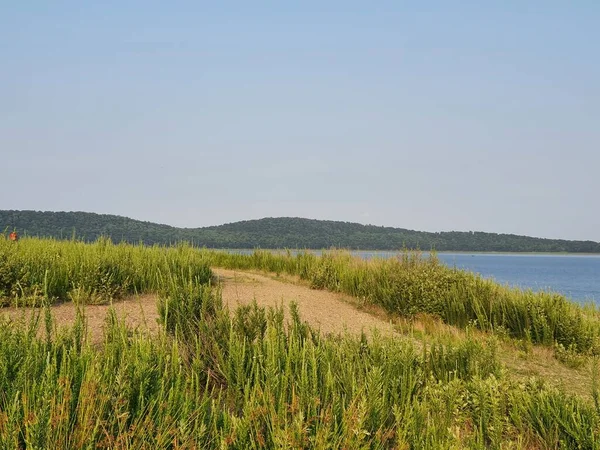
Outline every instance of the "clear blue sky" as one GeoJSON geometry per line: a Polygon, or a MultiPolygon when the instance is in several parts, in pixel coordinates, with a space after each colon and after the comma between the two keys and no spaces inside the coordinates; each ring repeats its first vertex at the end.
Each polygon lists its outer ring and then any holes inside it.
{"type": "Polygon", "coordinates": [[[116,214],[173,225],[194,227],[269,216],[293,216],[350,221],[425,230],[476,230],[600,241],[600,1],[531,1],[386,2],[322,1],[286,2],[161,2],[141,1],[73,2],[4,2],[0,7],[0,209],[77,210],[116,214]]]}

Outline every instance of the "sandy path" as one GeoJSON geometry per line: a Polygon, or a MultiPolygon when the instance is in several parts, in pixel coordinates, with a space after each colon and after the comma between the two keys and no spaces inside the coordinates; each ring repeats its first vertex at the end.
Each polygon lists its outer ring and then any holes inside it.
{"type": "MultiPolygon", "coordinates": [[[[233,309],[238,305],[251,304],[255,299],[259,306],[272,307],[283,305],[286,313],[290,312],[288,306],[293,301],[297,303],[301,318],[324,333],[342,333],[346,331],[352,334],[369,333],[376,327],[383,335],[396,334],[391,324],[366,312],[357,309],[343,299],[348,298],[343,295],[322,290],[313,290],[305,285],[292,283],[288,280],[277,280],[267,275],[241,271],[213,268],[213,272],[217,277],[222,290],[223,302],[233,309]]],[[[112,303],[117,315],[131,328],[155,333],[159,327],[158,322],[157,299],[155,295],[143,295],[112,303]]],[[[105,320],[111,305],[86,305],[84,311],[87,321],[90,338],[93,343],[101,343],[105,320]]],[[[57,328],[73,324],[78,310],[73,303],[65,302],[51,308],[57,328]]],[[[13,320],[28,319],[33,311],[29,308],[10,308],[0,308],[0,316],[7,316],[13,320]]]]}
{"type": "Polygon", "coordinates": [[[341,333],[345,331],[354,334],[359,334],[364,330],[367,334],[376,327],[382,335],[391,335],[395,333],[392,325],[385,321],[367,313],[357,309],[344,300],[347,296],[322,290],[314,290],[302,284],[295,284],[285,280],[279,281],[266,275],[241,271],[213,268],[213,272],[218,278],[221,285],[224,303],[228,304],[231,309],[238,305],[250,304],[255,298],[258,305],[267,307],[283,305],[287,313],[289,303],[293,301],[297,303],[301,318],[324,333],[341,333]]]}

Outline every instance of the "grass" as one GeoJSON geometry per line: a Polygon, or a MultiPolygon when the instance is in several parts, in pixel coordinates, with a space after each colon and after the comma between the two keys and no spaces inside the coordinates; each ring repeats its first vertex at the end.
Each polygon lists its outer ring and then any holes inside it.
{"type": "Polygon", "coordinates": [[[402,316],[412,316],[425,313],[440,317],[445,323],[462,328],[473,326],[485,331],[495,331],[508,334],[511,338],[522,339],[537,344],[552,346],[556,343],[573,352],[595,355],[600,354],[600,317],[597,310],[590,306],[584,308],[571,302],[559,294],[548,292],[534,292],[506,287],[473,273],[445,266],[434,255],[423,259],[419,253],[405,253],[396,258],[364,260],[353,257],[347,252],[339,251],[325,252],[321,257],[304,251],[297,254],[257,251],[250,255],[225,253],[204,250],[203,255],[211,265],[235,269],[254,269],[297,276],[301,279],[308,281],[313,288],[342,292],[359,299],[365,303],[382,307],[389,313],[402,316]]]}
{"type": "MultiPolygon", "coordinates": [[[[130,292],[158,292],[162,329],[155,336],[129,330],[113,313],[108,316],[102,345],[93,345],[86,339],[84,314],[70,328],[55,334],[48,306],[29,322],[0,322],[0,448],[108,449],[259,448],[435,449],[484,448],[501,449],[600,448],[600,417],[598,403],[585,400],[535,378],[517,379],[509,376],[501,358],[503,341],[476,320],[466,320],[463,331],[444,335],[439,320],[450,321],[439,304],[427,305],[426,300],[457,280],[471,280],[471,275],[446,272],[433,262],[421,262],[409,256],[394,262],[361,263],[341,253],[319,259],[304,255],[272,257],[262,253],[241,259],[182,246],[173,249],[115,245],[107,241],[90,244],[25,239],[9,248],[0,242],[3,273],[30,274],[16,278],[26,290],[5,289],[9,304],[35,295],[52,302],[72,298],[75,289],[104,293],[98,286],[119,286],[114,279],[131,280],[118,295],[130,292]],[[429,338],[416,345],[413,339],[393,339],[380,336],[322,336],[304,322],[293,305],[286,324],[282,309],[265,309],[253,304],[230,312],[223,307],[218,290],[210,285],[210,265],[233,265],[298,275],[321,288],[368,293],[369,284],[386,279],[378,270],[393,277],[366,301],[416,318],[429,338]],[[108,270],[84,272],[101,261],[108,270]]],[[[569,314],[580,314],[593,331],[596,318],[590,313],[573,307],[569,314]]],[[[580,355],[584,347],[556,347],[562,352],[580,355]]],[[[522,295],[511,291],[507,304],[522,295]]],[[[524,294],[523,301],[544,302],[524,294]]],[[[558,325],[547,320],[549,329],[558,325]]],[[[506,327],[506,334],[518,333],[506,327]]]]}
{"type": "Polygon", "coordinates": [[[153,336],[132,333],[113,316],[109,316],[104,344],[99,348],[88,345],[76,324],[72,330],[48,339],[37,339],[36,325],[25,327],[5,323],[1,325],[0,448],[431,448],[598,448],[600,418],[591,404],[535,382],[513,383],[504,376],[493,342],[470,338],[453,345],[440,343],[418,350],[410,341],[342,336],[336,338],[319,336],[292,311],[290,323],[284,327],[282,311],[249,306],[232,316],[220,307],[218,296],[202,289],[172,294],[185,303],[202,303],[193,317],[178,316],[169,332],[153,336]]]}
{"type": "Polygon", "coordinates": [[[184,284],[192,280],[207,282],[210,277],[210,270],[201,254],[185,244],[172,248],[135,246],[124,244],[115,245],[109,239],[103,238],[91,244],[75,241],[61,241],[49,239],[22,239],[17,243],[1,238],[0,234],[0,304],[39,304],[43,301],[51,303],[67,300],[72,300],[84,303],[101,303],[136,293],[157,292],[172,284],[184,284]]]}

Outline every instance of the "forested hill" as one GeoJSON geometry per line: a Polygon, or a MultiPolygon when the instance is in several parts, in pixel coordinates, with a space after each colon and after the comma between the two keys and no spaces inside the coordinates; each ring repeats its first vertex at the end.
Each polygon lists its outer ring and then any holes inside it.
{"type": "Polygon", "coordinates": [[[21,235],[53,237],[68,239],[74,236],[87,241],[94,240],[102,235],[109,236],[116,242],[124,241],[136,243],[141,242],[148,244],[170,244],[182,241],[189,241],[195,245],[213,248],[283,248],[320,249],[333,247],[353,249],[396,250],[403,248],[427,250],[452,251],[549,252],[600,253],[600,243],[589,241],[574,241],[545,239],[514,235],[477,232],[445,232],[433,233],[344,222],[316,220],[297,218],[267,218],[201,228],[181,228],[130,219],[125,217],[82,212],[48,212],[0,210],[0,231],[11,231],[15,228],[21,235]]]}

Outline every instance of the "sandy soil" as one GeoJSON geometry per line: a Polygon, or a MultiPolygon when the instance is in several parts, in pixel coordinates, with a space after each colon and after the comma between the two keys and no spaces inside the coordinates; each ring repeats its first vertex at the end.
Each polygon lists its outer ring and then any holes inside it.
{"type": "Polygon", "coordinates": [[[348,302],[348,298],[344,295],[321,290],[314,290],[305,285],[291,282],[287,279],[277,280],[267,275],[226,269],[212,268],[213,272],[217,276],[222,287],[223,300],[232,309],[238,305],[250,304],[254,299],[261,306],[276,306],[283,305],[287,313],[288,306],[292,301],[297,303],[301,318],[324,333],[340,333],[346,331],[353,334],[360,334],[363,330],[368,333],[376,327],[382,335],[391,335],[395,333],[391,324],[366,312],[358,310],[348,302]]]}
{"type": "MultiPolygon", "coordinates": [[[[255,300],[261,306],[283,306],[287,314],[291,301],[296,302],[303,319],[324,333],[342,333],[346,331],[353,334],[360,334],[363,330],[368,333],[376,327],[383,335],[391,335],[395,333],[392,325],[384,320],[368,313],[357,309],[347,302],[348,298],[343,295],[320,290],[312,290],[308,286],[292,282],[288,279],[278,280],[264,274],[213,268],[221,286],[224,303],[233,309],[238,305],[248,304],[255,300]]],[[[143,295],[112,303],[118,316],[131,328],[156,332],[159,328],[156,295],[143,295]]],[[[87,305],[84,310],[92,343],[101,343],[105,319],[111,305],[87,305]]],[[[76,316],[76,306],[72,303],[68,302],[51,307],[57,327],[62,327],[73,323],[76,316]]],[[[32,311],[28,308],[1,308],[0,316],[7,316],[14,320],[30,317],[32,311]]]]}

